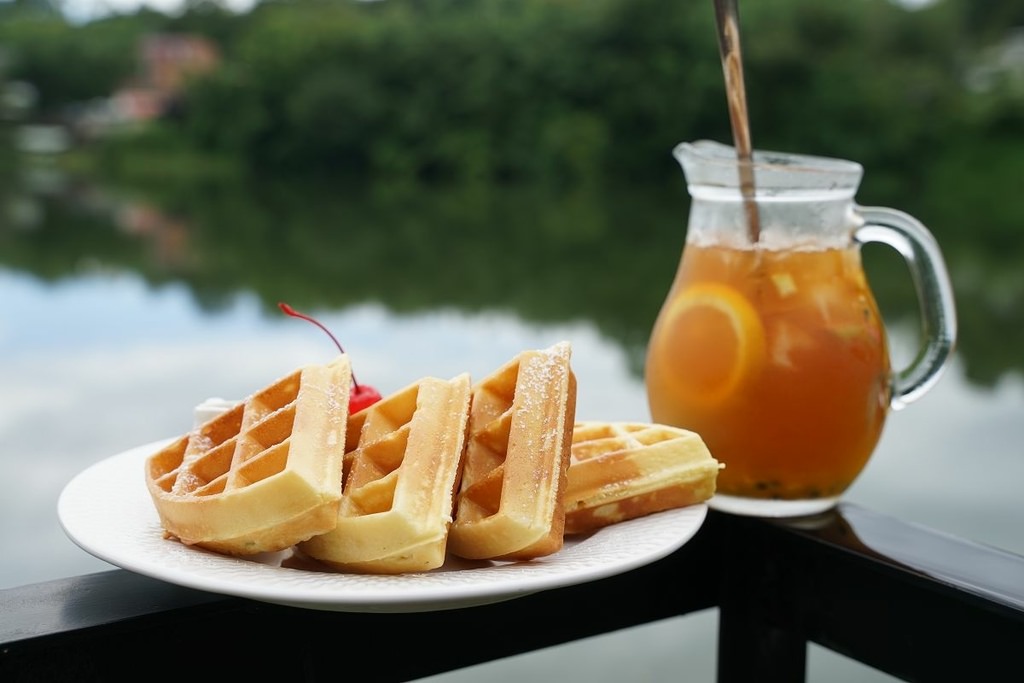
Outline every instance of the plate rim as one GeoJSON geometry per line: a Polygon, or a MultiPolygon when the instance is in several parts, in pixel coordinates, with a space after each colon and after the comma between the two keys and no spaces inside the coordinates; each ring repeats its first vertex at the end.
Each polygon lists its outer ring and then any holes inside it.
{"type": "Polygon", "coordinates": [[[321,572],[274,565],[268,561],[233,557],[163,539],[158,516],[144,484],[144,459],[178,437],[169,437],[130,448],[90,464],[71,479],[63,488],[57,500],[57,516],[64,533],[82,550],[117,567],[188,588],[290,606],[332,611],[359,612],[412,612],[459,608],[498,602],[556,588],[580,584],[620,574],[664,558],[690,541],[703,525],[708,513],[707,503],[699,503],[617,523],[577,539],[566,537],[566,546],[553,555],[528,562],[504,563],[493,566],[392,575],[369,575],[327,571],[321,572]],[[666,536],[653,547],[600,565],[561,568],[561,564],[577,545],[630,538],[630,532],[641,533],[649,527],[666,536]],[[98,532],[80,512],[96,500],[90,495],[98,480],[114,475],[125,495],[113,497],[113,509],[92,510],[96,515],[110,517],[125,507],[134,511],[144,499],[148,512],[142,515],[124,514],[113,517],[116,528],[98,532]],[[104,538],[119,531],[146,541],[149,534],[160,534],[159,543],[167,543],[166,552],[157,551],[165,560],[184,551],[191,567],[157,563],[141,550],[135,551],[106,542],[104,538]],[[431,582],[432,575],[459,572],[490,572],[486,579],[461,584],[454,581],[431,582]],[[236,570],[247,578],[271,571],[276,578],[297,580],[256,582],[231,580],[214,572],[236,570]],[[296,575],[281,572],[297,572],[305,576],[313,575],[329,583],[329,590],[302,584],[296,575]],[[214,569],[207,572],[195,568],[200,560],[214,569]],[[514,567],[512,581],[503,573],[502,567],[514,567]],[[671,524],[678,528],[669,534],[671,524]]]}

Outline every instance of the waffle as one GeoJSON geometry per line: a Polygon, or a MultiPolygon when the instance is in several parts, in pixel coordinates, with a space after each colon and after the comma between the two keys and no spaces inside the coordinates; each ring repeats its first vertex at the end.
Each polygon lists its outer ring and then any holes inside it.
{"type": "Polygon", "coordinates": [[[248,555],[281,550],[334,527],[341,498],[341,480],[352,371],[347,355],[342,355],[327,365],[310,365],[284,377],[200,425],[146,459],[146,483],[166,535],[185,543],[232,555],[248,555]]]}
{"type": "Polygon", "coordinates": [[[664,510],[706,501],[714,494],[720,465],[712,456],[700,436],[693,432],[664,425],[626,422],[578,422],[574,425],[571,457],[564,500],[566,511],[565,534],[586,533],[604,526],[664,510]]]}
{"type": "Polygon", "coordinates": [[[352,572],[392,574],[433,569],[444,563],[455,492],[461,471],[471,394],[469,374],[463,374],[449,381],[427,377],[357,413],[349,419],[344,471],[344,491],[335,529],[299,544],[298,551],[334,568],[352,572]]]}
{"type": "Polygon", "coordinates": [[[449,537],[449,550],[456,556],[471,559],[526,560],[554,553],[563,546],[564,510],[562,500],[568,466],[576,398],[576,380],[570,366],[571,347],[566,341],[546,349],[525,351],[474,385],[464,466],[456,513],[449,537]]]}

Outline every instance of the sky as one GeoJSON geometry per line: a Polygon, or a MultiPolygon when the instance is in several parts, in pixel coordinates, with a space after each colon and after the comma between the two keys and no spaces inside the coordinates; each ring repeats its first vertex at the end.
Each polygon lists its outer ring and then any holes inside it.
{"type": "MultiPolygon", "coordinates": [[[[184,5],[183,0],[60,0],[65,9],[65,13],[72,21],[79,22],[88,21],[112,14],[123,14],[132,13],[144,6],[164,13],[173,15],[181,10],[184,5]]],[[[236,12],[243,12],[249,10],[255,4],[255,0],[218,0],[222,5],[236,12]]]]}

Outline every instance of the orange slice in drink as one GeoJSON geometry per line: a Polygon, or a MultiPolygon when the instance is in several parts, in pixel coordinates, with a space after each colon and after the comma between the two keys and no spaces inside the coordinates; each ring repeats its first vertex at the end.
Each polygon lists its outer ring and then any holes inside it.
{"type": "Polygon", "coordinates": [[[747,298],[734,288],[715,282],[701,282],[688,287],[669,305],[664,314],[655,352],[661,357],[663,371],[669,373],[668,381],[674,388],[678,397],[695,406],[716,404],[726,399],[763,364],[766,354],[765,333],[759,315],[747,298]]]}

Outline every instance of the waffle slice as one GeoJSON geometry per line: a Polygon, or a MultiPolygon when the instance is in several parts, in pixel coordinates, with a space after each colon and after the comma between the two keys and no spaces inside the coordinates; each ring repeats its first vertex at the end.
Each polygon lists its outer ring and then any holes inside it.
{"type": "Polygon", "coordinates": [[[147,486],[166,534],[186,544],[234,555],[247,555],[281,550],[334,527],[341,496],[341,479],[351,381],[349,357],[342,355],[327,365],[310,365],[289,374],[192,430],[148,458],[145,469],[147,486]]]}
{"type": "Polygon", "coordinates": [[[565,499],[566,513],[565,534],[585,533],[604,526],[664,510],[706,501],[714,494],[720,463],[713,458],[700,436],[693,432],[665,425],[627,422],[578,422],[574,425],[571,455],[565,499]]]}
{"type": "Polygon", "coordinates": [[[568,342],[562,342],[547,349],[524,351],[474,386],[466,454],[455,519],[450,531],[449,550],[455,555],[469,559],[526,560],[554,553],[563,546],[564,510],[562,500],[568,464],[576,401],[576,380],[570,366],[571,348],[568,342]]]}
{"type": "Polygon", "coordinates": [[[301,552],[337,569],[353,572],[391,574],[429,570],[443,565],[456,490],[461,472],[471,393],[469,374],[463,374],[449,381],[427,377],[353,415],[349,421],[343,495],[335,528],[298,545],[301,552]]]}

